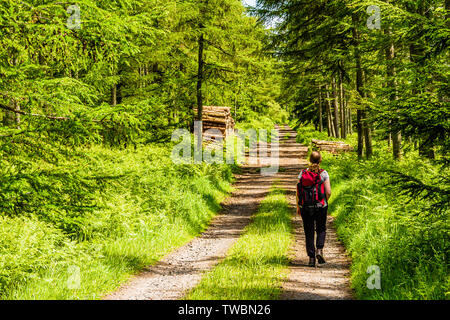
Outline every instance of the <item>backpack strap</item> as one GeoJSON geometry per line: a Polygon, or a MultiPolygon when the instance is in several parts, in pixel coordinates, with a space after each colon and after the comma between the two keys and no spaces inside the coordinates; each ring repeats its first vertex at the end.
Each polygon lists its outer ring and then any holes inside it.
{"type": "Polygon", "coordinates": [[[298,200],[298,204],[301,208],[303,204],[302,188],[303,190],[302,182],[303,176],[306,170],[304,168],[301,172],[301,176],[297,185],[298,200]]]}
{"type": "Polygon", "coordinates": [[[300,173],[301,175],[299,181],[300,184],[301,182],[303,177],[306,170],[304,168],[300,173]]]}
{"type": "Polygon", "coordinates": [[[326,199],[325,191],[325,187],[322,186],[325,183],[325,181],[322,181],[322,177],[321,174],[326,170],[322,169],[321,168],[319,176],[320,178],[320,182],[318,184],[318,193],[319,199],[320,201],[324,201],[324,199],[326,199]],[[322,193],[322,187],[324,189],[322,193]]]}

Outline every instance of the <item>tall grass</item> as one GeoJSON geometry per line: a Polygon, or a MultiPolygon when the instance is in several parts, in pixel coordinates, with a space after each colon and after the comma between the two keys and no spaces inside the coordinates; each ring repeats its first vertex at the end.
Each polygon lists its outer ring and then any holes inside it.
{"type": "Polygon", "coordinates": [[[212,270],[205,275],[200,284],[187,295],[186,299],[195,300],[255,300],[274,299],[278,298],[281,292],[281,282],[284,278],[288,263],[288,252],[292,239],[291,212],[286,198],[282,190],[275,188],[262,202],[260,207],[251,224],[245,228],[244,234],[232,248],[225,259],[212,270]]]}
{"type": "Polygon", "coordinates": [[[231,189],[232,173],[230,167],[225,165],[174,165],[170,158],[170,146],[149,145],[135,150],[108,149],[98,146],[78,149],[73,156],[63,156],[57,161],[38,161],[19,171],[12,159],[3,159],[1,170],[3,203],[1,207],[0,226],[0,299],[96,299],[115,288],[132,274],[160,259],[174,248],[185,243],[203,231],[213,216],[219,211],[221,202],[231,189]]]}

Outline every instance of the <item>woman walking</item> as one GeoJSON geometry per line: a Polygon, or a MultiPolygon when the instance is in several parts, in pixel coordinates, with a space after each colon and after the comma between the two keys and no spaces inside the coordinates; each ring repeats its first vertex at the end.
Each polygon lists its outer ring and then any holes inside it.
{"type": "Polygon", "coordinates": [[[324,264],[325,262],[323,251],[326,235],[326,228],[328,205],[328,200],[331,195],[331,190],[330,179],[327,171],[320,168],[322,157],[319,151],[313,151],[310,157],[310,167],[302,171],[299,176],[299,181],[297,185],[297,213],[301,215],[303,221],[306,243],[306,248],[309,259],[309,266],[315,267],[316,263],[316,259],[319,264],[324,264]],[[315,230],[317,234],[316,244],[314,241],[315,230]]]}

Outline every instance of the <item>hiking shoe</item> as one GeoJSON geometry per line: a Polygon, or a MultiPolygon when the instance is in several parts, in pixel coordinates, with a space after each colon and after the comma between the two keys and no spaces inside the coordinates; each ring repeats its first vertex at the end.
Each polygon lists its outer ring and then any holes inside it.
{"type": "Polygon", "coordinates": [[[326,262],[323,255],[323,251],[322,249],[318,249],[317,252],[316,257],[318,261],[319,264],[325,264],[326,262]]]}
{"type": "Polygon", "coordinates": [[[311,267],[315,267],[316,265],[316,260],[317,259],[313,258],[310,257],[308,266],[311,267]]]}

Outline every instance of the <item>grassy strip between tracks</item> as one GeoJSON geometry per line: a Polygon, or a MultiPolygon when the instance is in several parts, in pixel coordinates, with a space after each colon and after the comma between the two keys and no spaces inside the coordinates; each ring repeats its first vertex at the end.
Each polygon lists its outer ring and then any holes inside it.
{"type": "Polygon", "coordinates": [[[187,295],[185,299],[196,300],[244,300],[277,299],[281,293],[281,284],[286,274],[288,263],[288,254],[292,241],[291,211],[284,191],[275,185],[267,197],[263,200],[257,213],[254,217],[251,224],[247,226],[242,236],[234,245],[226,258],[213,269],[205,275],[200,284],[187,295]]]}

